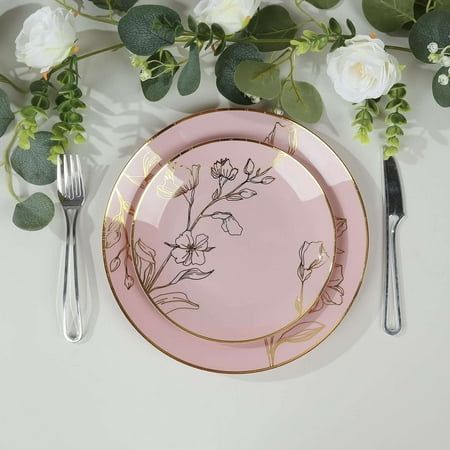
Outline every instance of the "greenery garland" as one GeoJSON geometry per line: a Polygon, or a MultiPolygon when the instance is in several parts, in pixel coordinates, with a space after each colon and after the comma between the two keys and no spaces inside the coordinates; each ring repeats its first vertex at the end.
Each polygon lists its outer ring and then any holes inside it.
{"type": "MultiPolygon", "coordinates": [[[[103,10],[102,14],[90,15],[70,0],[54,0],[75,15],[117,27],[119,43],[82,55],[73,47],[71,54],[24,89],[21,82],[0,74],[0,82],[24,95],[24,106],[13,114],[6,92],[0,88],[0,137],[14,121],[15,128],[0,165],[4,167],[9,191],[17,202],[12,221],[22,229],[36,230],[46,226],[54,216],[54,205],[50,198],[40,191],[23,200],[14,190],[13,179],[14,171],[30,184],[45,185],[54,182],[56,177],[55,162],[58,155],[64,153],[71,143],[80,144],[86,139],[82,111],[86,107],[79,84],[78,65],[83,59],[124,47],[131,52],[131,64],[138,70],[143,94],[150,101],[158,101],[166,95],[177,75],[177,88],[181,96],[190,95],[198,89],[201,81],[200,55],[208,50],[217,57],[215,66],[216,84],[220,93],[235,104],[249,105],[264,99],[272,102],[274,111],[304,123],[314,123],[321,119],[324,104],[316,87],[297,78],[297,60],[312,52],[334,52],[357,34],[353,22],[348,18],[344,25],[334,18],[325,23],[307,11],[306,2],[319,9],[333,8],[340,0],[293,0],[299,18],[293,19],[289,11],[279,4],[266,6],[257,10],[242,30],[228,35],[220,24],[199,22],[190,15],[184,24],[177,12],[163,5],[147,5],[135,6],[136,0],[88,0],[103,10]],[[185,48],[186,58],[177,58],[172,51],[178,47],[185,48]],[[286,76],[281,76],[284,64],[288,67],[286,76]],[[49,121],[55,114],[58,122],[49,121]]],[[[364,14],[371,25],[382,32],[401,32],[409,35],[409,48],[385,45],[388,50],[410,52],[420,61],[438,66],[430,89],[437,103],[445,108],[450,106],[450,0],[361,0],[364,14]]],[[[398,151],[407,120],[405,113],[411,109],[406,99],[407,89],[405,84],[395,83],[384,98],[369,98],[355,105],[357,111],[353,123],[358,141],[367,143],[375,121],[384,115],[386,124],[384,153],[387,158],[398,151]]]]}

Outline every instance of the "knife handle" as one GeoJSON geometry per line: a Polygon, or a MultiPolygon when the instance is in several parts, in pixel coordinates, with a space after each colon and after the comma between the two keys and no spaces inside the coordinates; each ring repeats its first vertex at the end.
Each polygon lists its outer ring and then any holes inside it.
{"type": "Polygon", "coordinates": [[[402,322],[400,304],[400,295],[397,256],[397,227],[401,220],[401,217],[389,215],[386,221],[386,257],[385,280],[384,316],[384,331],[390,335],[397,335],[401,330],[402,326],[402,322]]]}

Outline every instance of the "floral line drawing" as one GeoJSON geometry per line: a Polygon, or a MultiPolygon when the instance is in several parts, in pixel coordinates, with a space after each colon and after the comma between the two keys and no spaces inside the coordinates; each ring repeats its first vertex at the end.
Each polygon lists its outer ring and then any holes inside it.
{"type": "Polygon", "coordinates": [[[124,271],[124,285],[129,290],[134,284],[134,278],[129,274],[128,265],[132,264],[128,234],[125,228],[125,218],[127,214],[131,212],[130,204],[126,201],[118,190],[115,191],[119,201],[119,212],[105,224],[104,247],[107,249],[114,247],[121,241],[123,236],[125,241],[123,245],[109,262],[109,268],[111,272],[118,270],[123,263],[124,271]]]}
{"type": "Polygon", "coordinates": [[[299,266],[297,270],[297,275],[300,280],[300,292],[295,301],[295,306],[299,315],[303,314],[303,308],[304,286],[306,282],[312,275],[314,270],[322,266],[329,258],[329,257],[322,242],[316,241],[310,242],[305,240],[299,250],[300,262],[299,266]]]}
{"type": "Polygon", "coordinates": [[[278,128],[282,128],[287,129],[288,137],[288,148],[286,153],[292,156],[294,155],[298,146],[298,142],[297,131],[294,127],[289,124],[284,124],[279,121],[276,121],[273,127],[266,137],[265,137],[263,142],[274,146],[278,128]]]}
{"type": "MultiPolygon", "coordinates": [[[[280,335],[276,334],[267,337],[264,341],[267,355],[270,367],[274,367],[276,352],[280,345],[286,343],[294,343],[305,342],[313,338],[322,331],[325,325],[315,320],[305,320],[305,318],[309,318],[311,315],[320,311],[327,306],[338,306],[343,304],[345,292],[342,286],[344,279],[344,273],[342,264],[335,263],[332,274],[325,289],[320,296],[317,302],[308,313],[308,315],[302,318],[295,324],[280,335]]],[[[337,245],[347,229],[347,219],[340,217],[335,217],[337,245]]]]}
{"type": "Polygon", "coordinates": [[[186,169],[188,173],[187,181],[175,188],[174,165],[169,166],[164,176],[164,183],[157,187],[157,194],[169,198],[183,197],[187,204],[186,225],[184,229],[173,242],[164,242],[171,249],[161,264],[157,267],[155,250],[139,239],[134,243],[133,254],[137,273],[145,292],[165,314],[181,309],[198,310],[200,305],[190,300],[186,293],[179,291],[159,294],[160,290],[172,287],[183,280],[201,280],[211,275],[215,269],[205,271],[196,266],[203,266],[206,262],[206,254],[215,249],[209,245],[209,236],[203,233],[195,234],[194,229],[201,220],[210,219],[220,222],[222,231],[232,236],[241,236],[244,229],[231,212],[224,210],[210,211],[214,205],[222,201],[235,202],[247,200],[257,195],[257,191],[248,186],[269,185],[276,179],[268,174],[272,167],[263,170],[255,167],[253,160],[249,158],[242,170],[244,178],[238,183],[239,168],[233,166],[228,158],[223,158],[215,162],[209,169],[210,176],[217,181],[217,186],[211,195],[211,199],[194,218],[192,213],[195,202],[195,194],[200,181],[201,166],[197,163],[186,169]],[[165,269],[170,262],[186,267],[168,282],[158,285],[157,282],[165,269]],[[225,193],[226,185],[234,182],[234,186],[225,193]]]}

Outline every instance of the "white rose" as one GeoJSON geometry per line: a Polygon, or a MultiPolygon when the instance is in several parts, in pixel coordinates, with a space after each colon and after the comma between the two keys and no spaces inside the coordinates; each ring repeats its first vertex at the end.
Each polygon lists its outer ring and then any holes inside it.
{"type": "Polygon", "coordinates": [[[216,23],[222,26],[226,34],[232,34],[244,28],[248,23],[250,19],[258,9],[261,0],[201,0],[192,12],[199,22],[204,22],[209,25],[216,23]]]}
{"type": "Polygon", "coordinates": [[[384,44],[381,40],[362,35],[358,35],[346,41],[344,46],[327,55],[327,73],[333,82],[334,88],[339,95],[346,100],[355,103],[372,98],[377,98],[387,93],[392,86],[400,80],[401,76],[400,66],[396,58],[384,51],[384,44]]]}
{"type": "Polygon", "coordinates": [[[22,29],[16,39],[16,55],[17,61],[25,64],[30,67],[40,69],[41,73],[48,71],[51,67],[56,65],[64,60],[70,53],[76,39],[76,32],[73,21],[73,16],[61,8],[53,10],[49,7],[43,7],[28,17],[25,21],[22,29]]]}

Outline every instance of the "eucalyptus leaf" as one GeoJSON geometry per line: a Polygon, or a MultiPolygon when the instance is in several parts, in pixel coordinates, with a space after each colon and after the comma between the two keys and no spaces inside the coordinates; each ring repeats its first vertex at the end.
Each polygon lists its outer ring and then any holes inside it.
{"type": "Polygon", "coordinates": [[[276,97],[280,94],[281,88],[280,74],[278,66],[269,63],[257,61],[245,60],[238,64],[234,77],[234,80],[236,85],[239,90],[253,96],[268,99],[272,99],[276,97]]]}
{"type": "Polygon", "coordinates": [[[14,115],[11,110],[8,97],[6,93],[0,88],[0,138],[5,133],[8,127],[14,118],[14,115]]]}
{"type": "Polygon", "coordinates": [[[35,185],[46,185],[55,181],[56,177],[56,167],[48,158],[50,155],[50,148],[56,144],[52,139],[53,134],[47,131],[40,131],[35,134],[34,139],[30,139],[30,149],[24,150],[18,147],[14,150],[11,156],[11,164],[13,169],[23,178],[28,182],[35,185]]]}
{"type": "Polygon", "coordinates": [[[201,75],[199,57],[199,50],[198,45],[194,43],[190,48],[188,61],[180,73],[177,86],[179,93],[183,96],[189,95],[196,91],[200,85],[201,75]]]}
{"type": "Polygon", "coordinates": [[[283,108],[293,119],[300,122],[313,123],[317,122],[321,117],[323,109],[323,105],[321,97],[319,93],[315,87],[309,83],[287,80],[283,87],[280,100],[283,108]]]}
{"type": "Polygon", "coordinates": [[[448,68],[444,67],[441,67],[434,76],[432,84],[432,90],[434,98],[439,105],[443,107],[450,107],[450,84],[445,85],[441,85],[438,81],[438,77],[443,74],[449,76],[448,68]]]}
{"type": "Polygon", "coordinates": [[[119,11],[124,12],[128,11],[131,7],[133,7],[137,0],[88,0],[96,6],[102,9],[111,10],[115,10],[119,11]]]}
{"type": "Polygon", "coordinates": [[[166,95],[170,89],[174,75],[178,69],[177,62],[171,53],[166,50],[162,50],[155,53],[155,54],[148,58],[148,67],[152,72],[153,78],[141,82],[141,87],[146,99],[153,102],[158,101],[166,95]],[[175,68],[173,70],[168,67],[169,65],[175,68]]]}
{"type": "Polygon", "coordinates": [[[179,15],[173,10],[167,7],[158,5],[142,5],[131,8],[120,20],[118,26],[119,35],[126,48],[136,55],[149,55],[153,54],[162,47],[172,45],[181,26],[181,21],[179,15]]]}
{"type": "Polygon", "coordinates": [[[368,21],[377,29],[384,32],[391,32],[399,30],[407,23],[414,21],[414,0],[363,0],[362,3],[363,12],[368,21]]]}
{"type": "Polygon", "coordinates": [[[249,35],[259,39],[286,39],[285,43],[256,43],[259,50],[265,52],[280,50],[286,48],[290,45],[290,41],[295,35],[297,31],[297,25],[293,21],[288,11],[283,7],[279,5],[269,5],[259,10],[250,21],[246,29],[246,31],[249,35]]]}
{"type": "Polygon", "coordinates": [[[337,5],[340,1],[341,0],[305,0],[309,3],[320,9],[328,9],[333,7],[337,5]]]}
{"type": "Polygon", "coordinates": [[[55,210],[54,205],[50,198],[46,195],[40,192],[38,192],[33,194],[25,200],[17,204],[16,205],[13,216],[13,223],[20,228],[29,231],[36,231],[41,229],[48,225],[53,218],[55,210]]]}
{"type": "Polygon", "coordinates": [[[450,43],[450,12],[442,10],[434,10],[420,17],[411,29],[409,36],[409,45],[415,57],[424,62],[430,62],[428,59],[429,51],[427,47],[429,43],[433,42],[437,43],[439,47],[444,47],[450,43]]]}
{"type": "Polygon", "coordinates": [[[247,105],[251,104],[252,102],[244,93],[237,88],[234,81],[234,77],[237,66],[244,60],[262,61],[262,56],[255,45],[242,43],[235,43],[224,50],[218,58],[215,66],[216,80],[217,87],[220,93],[228,99],[235,103],[247,105]]]}

